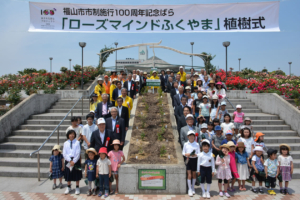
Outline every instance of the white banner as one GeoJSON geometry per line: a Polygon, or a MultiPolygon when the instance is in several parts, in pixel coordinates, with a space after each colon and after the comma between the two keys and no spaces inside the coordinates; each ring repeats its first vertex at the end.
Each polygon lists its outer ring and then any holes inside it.
{"type": "Polygon", "coordinates": [[[143,33],[158,32],[162,33],[179,32],[255,32],[280,31],[279,26],[279,1],[274,2],[235,3],[219,4],[203,4],[181,5],[105,5],[83,4],[51,3],[41,3],[29,2],[30,10],[30,26],[29,31],[38,32],[91,32],[110,33],[114,32],[123,33],[143,33]]]}

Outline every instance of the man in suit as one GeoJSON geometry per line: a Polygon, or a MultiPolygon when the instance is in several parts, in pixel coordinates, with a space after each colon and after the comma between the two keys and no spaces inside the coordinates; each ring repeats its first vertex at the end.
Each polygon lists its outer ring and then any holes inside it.
{"type": "Polygon", "coordinates": [[[146,81],[148,77],[147,76],[147,72],[143,72],[143,76],[141,77],[142,81],[142,89],[143,91],[145,87],[146,89],[146,81]]]}
{"type": "Polygon", "coordinates": [[[102,117],[106,119],[107,118],[111,117],[111,115],[109,109],[111,106],[112,108],[112,104],[108,102],[108,95],[106,94],[102,94],[102,102],[99,103],[98,102],[97,107],[95,111],[95,117],[96,119],[101,118],[102,118],[102,117]]]}
{"type": "Polygon", "coordinates": [[[175,107],[175,113],[174,111],[176,119],[178,120],[179,117],[183,115],[183,108],[185,107],[189,107],[187,104],[187,97],[185,96],[184,95],[181,99],[181,104],[179,106],[175,107]]]}
{"type": "Polygon", "coordinates": [[[181,81],[181,79],[179,74],[177,74],[176,77],[176,81],[178,82],[179,86],[184,86],[185,87],[186,86],[186,82],[185,81],[181,81]]]}
{"type": "Polygon", "coordinates": [[[166,91],[167,93],[171,93],[172,88],[174,88],[173,80],[172,77],[168,77],[168,81],[166,85],[166,91]]]}
{"type": "Polygon", "coordinates": [[[188,114],[186,117],[186,121],[187,125],[181,128],[180,133],[181,146],[183,147],[186,142],[188,141],[187,132],[191,130],[194,131],[194,132],[199,134],[197,139],[199,144],[200,140],[201,142],[200,129],[198,127],[194,126],[193,127],[194,119],[194,118],[192,114],[188,114]]]}
{"type": "Polygon", "coordinates": [[[117,103],[118,117],[122,118],[124,120],[125,126],[125,131],[127,131],[129,126],[129,117],[128,108],[122,105],[123,103],[123,99],[122,97],[118,97],[117,99],[117,103]]]}
{"type": "Polygon", "coordinates": [[[178,83],[177,82],[173,82],[173,86],[175,87],[171,88],[171,94],[170,95],[172,99],[172,104],[174,107],[174,101],[173,103],[174,97],[176,94],[179,94],[178,85],[178,83]]]}
{"type": "Polygon", "coordinates": [[[116,83],[117,87],[117,88],[114,89],[112,94],[112,98],[115,102],[120,95],[121,95],[122,85],[121,81],[119,81],[116,83]]]}
{"type": "MultiPolygon", "coordinates": [[[[123,119],[118,117],[118,112],[116,107],[112,107],[111,110],[111,117],[106,119],[106,129],[111,131],[111,141],[118,139],[120,142],[120,150],[122,150],[124,145],[125,139],[125,123],[123,119]]],[[[111,145],[109,149],[113,150],[113,148],[111,145]]]]}
{"type": "Polygon", "coordinates": [[[166,91],[166,87],[168,79],[168,75],[166,75],[164,70],[161,70],[161,73],[160,78],[162,90],[165,92],[166,91]]]}
{"type": "MultiPolygon", "coordinates": [[[[188,114],[191,114],[191,110],[190,107],[184,107],[183,110],[183,115],[178,118],[177,125],[178,134],[180,134],[180,132],[181,128],[187,125],[186,120],[187,119],[185,119],[188,114]]],[[[178,141],[180,144],[180,138],[179,136],[178,141]]]]}
{"type": "MultiPolygon", "coordinates": [[[[91,134],[90,149],[91,147],[93,148],[98,152],[101,147],[105,147],[109,149],[109,145],[113,142],[110,140],[108,140],[108,136],[110,139],[111,135],[111,131],[110,130],[106,130],[106,123],[104,118],[99,118],[97,121],[98,130],[93,131],[92,136],[91,134]]],[[[99,157],[98,155],[96,159],[100,158],[99,157]]]]}
{"type": "Polygon", "coordinates": [[[173,100],[173,105],[175,108],[181,104],[181,99],[184,95],[186,97],[183,92],[184,92],[184,88],[183,86],[179,86],[178,88],[179,94],[174,95],[173,100]]]}
{"type": "Polygon", "coordinates": [[[133,99],[135,98],[136,92],[136,85],[135,81],[132,80],[132,74],[128,74],[128,78],[127,81],[124,82],[124,89],[125,87],[128,91],[128,96],[129,96],[133,99]]]}

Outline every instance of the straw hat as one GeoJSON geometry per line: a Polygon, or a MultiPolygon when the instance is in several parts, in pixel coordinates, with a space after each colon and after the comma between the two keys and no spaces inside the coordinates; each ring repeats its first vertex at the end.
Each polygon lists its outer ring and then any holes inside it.
{"type": "Polygon", "coordinates": [[[214,80],[210,80],[209,83],[210,84],[215,84],[215,81],[214,80]]]}
{"type": "Polygon", "coordinates": [[[281,146],[286,146],[289,150],[290,152],[291,150],[290,146],[284,143],[282,144],[280,144],[279,148],[281,148],[281,146]]]}
{"type": "Polygon", "coordinates": [[[116,78],[114,78],[112,82],[117,82],[119,80],[116,78]]]}
{"type": "Polygon", "coordinates": [[[233,147],[237,146],[231,141],[227,142],[227,145],[230,147],[235,146],[233,147]]]}
{"type": "Polygon", "coordinates": [[[248,117],[247,116],[244,120],[244,123],[246,121],[250,121],[252,124],[252,120],[248,117]]]}
{"type": "Polygon", "coordinates": [[[228,144],[224,144],[219,147],[220,149],[223,148],[227,148],[229,152],[230,150],[230,148],[228,144]]]}
{"type": "Polygon", "coordinates": [[[120,145],[120,140],[117,139],[113,140],[113,141],[111,145],[117,144],[120,145]]]}
{"type": "Polygon", "coordinates": [[[57,150],[61,153],[63,152],[60,150],[60,145],[55,145],[52,150],[52,151],[57,150]]]}
{"type": "Polygon", "coordinates": [[[97,153],[95,149],[94,148],[90,148],[86,150],[86,154],[89,154],[87,153],[92,152],[96,155],[97,155],[97,153]]]}

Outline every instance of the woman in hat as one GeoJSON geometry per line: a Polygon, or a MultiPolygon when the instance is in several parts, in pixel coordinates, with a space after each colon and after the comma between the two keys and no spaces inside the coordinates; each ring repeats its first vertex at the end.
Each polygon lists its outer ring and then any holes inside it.
{"type": "Polygon", "coordinates": [[[213,95],[215,95],[216,92],[215,83],[213,80],[210,80],[208,84],[207,95],[208,95],[210,100],[212,99],[213,95]]]}
{"type": "MultiPolygon", "coordinates": [[[[152,72],[152,76],[148,79],[161,79],[157,76],[157,72],[155,70],[152,72]]],[[[158,86],[154,86],[155,90],[156,89],[160,88],[158,86]]],[[[153,89],[153,87],[150,88],[153,89]]]]}
{"type": "Polygon", "coordinates": [[[222,82],[217,82],[216,85],[216,93],[215,93],[218,97],[220,102],[225,100],[226,94],[226,92],[222,85],[222,82]]]}
{"type": "Polygon", "coordinates": [[[118,80],[119,79],[115,78],[113,79],[112,80],[112,84],[110,86],[110,100],[113,106],[114,104],[115,106],[115,102],[113,98],[113,92],[116,87],[117,89],[116,83],[117,85],[118,80]]]}
{"type": "Polygon", "coordinates": [[[116,70],[112,70],[111,73],[110,79],[111,81],[115,79],[118,79],[117,72],[116,70]]]}
{"type": "Polygon", "coordinates": [[[82,173],[80,161],[80,150],[81,150],[80,146],[80,142],[76,140],[76,132],[72,129],[68,131],[66,136],[68,140],[64,143],[63,154],[65,161],[65,165],[66,167],[64,177],[65,177],[65,181],[67,181],[68,186],[65,192],[65,194],[69,194],[71,190],[71,181],[76,181],[76,189],[75,194],[78,195],[80,194],[79,183],[82,177],[82,173]]]}
{"type": "Polygon", "coordinates": [[[198,91],[206,91],[204,87],[203,88],[203,83],[202,79],[198,78],[196,81],[196,86],[198,87],[198,91]]]}
{"type": "Polygon", "coordinates": [[[103,78],[98,78],[97,81],[98,84],[95,86],[94,93],[97,94],[98,98],[96,99],[99,100],[101,103],[102,101],[102,94],[106,93],[105,88],[103,84],[103,78]]]}
{"type": "Polygon", "coordinates": [[[49,160],[50,162],[50,172],[54,183],[52,188],[53,190],[56,189],[56,179],[59,179],[60,183],[59,182],[58,188],[63,188],[62,184],[62,180],[64,168],[63,164],[64,160],[64,159],[61,153],[60,146],[61,145],[55,145],[52,150],[52,155],[49,160]]]}
{"type": "Polygon", "coordinates": [[[101,102],[102,101],[98,100],[98,95],[95,93],[94,93],[90,96],[92,97],[90,101],[90,112],[91,110],[95,111],[97,107],[97,104],[101,102]]]}
{"type": "Polygon", "coordinates": [[[293,163],[293,159],[290,155],[290,153],[289,153],[291,149],[289,145],[285,144],[282,144],[279,146],[280,150],[280,154],[282,154],[278,157],[279,165],[280,172],[282,176],[282,181],[286,182],[285,183],[285,189],[283,189],[282,184],[282,182],[279,182],[280,188],[280,192],[284,194],[289,194],[288,187],[289,181],[291,181],[293,172],[293,167],[294,169],[293,163]]]}

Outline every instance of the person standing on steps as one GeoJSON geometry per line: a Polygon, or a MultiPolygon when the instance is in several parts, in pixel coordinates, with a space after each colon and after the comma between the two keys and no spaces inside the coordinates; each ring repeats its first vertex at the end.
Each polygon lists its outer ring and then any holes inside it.
{"type": "Polygon", "coordinates": [[[95,115],[96,119],[103,118],[101,117],[105,118],[105,119],[110,117],[111,115],[109,109],[111,106],[112,108],[112,104],[108,102],[108,96],[107,94],[103,94],[102,97],[102,102],[98,103],[97,107],[95,111],[95,115]]]}
{"type": "MultiPolygon", "coordinates": [[[[123,102],[122,106],[127,107],[128,109],[128,116],[129,114],[128,118],[130,119],[130,113],[132,109],[133,105],[132,99],[128,96],[127,95],[127,90],[128,89],[124,88],[122,90],[122,95],[120,96],[123,100],[123,102]]],[[[115,106],[118,106],[117,102],[116,101],[115,106]]]]}
{"type": "Polygon", "coordinates": [[[106,93],[105,88],[103,84],[103,78],[98,78],[97,80],[98,84],[95,86],[94,93],[97,94],[98,98],[97,100],[102,101],[102,94],[105,94],[106,93]]]}

